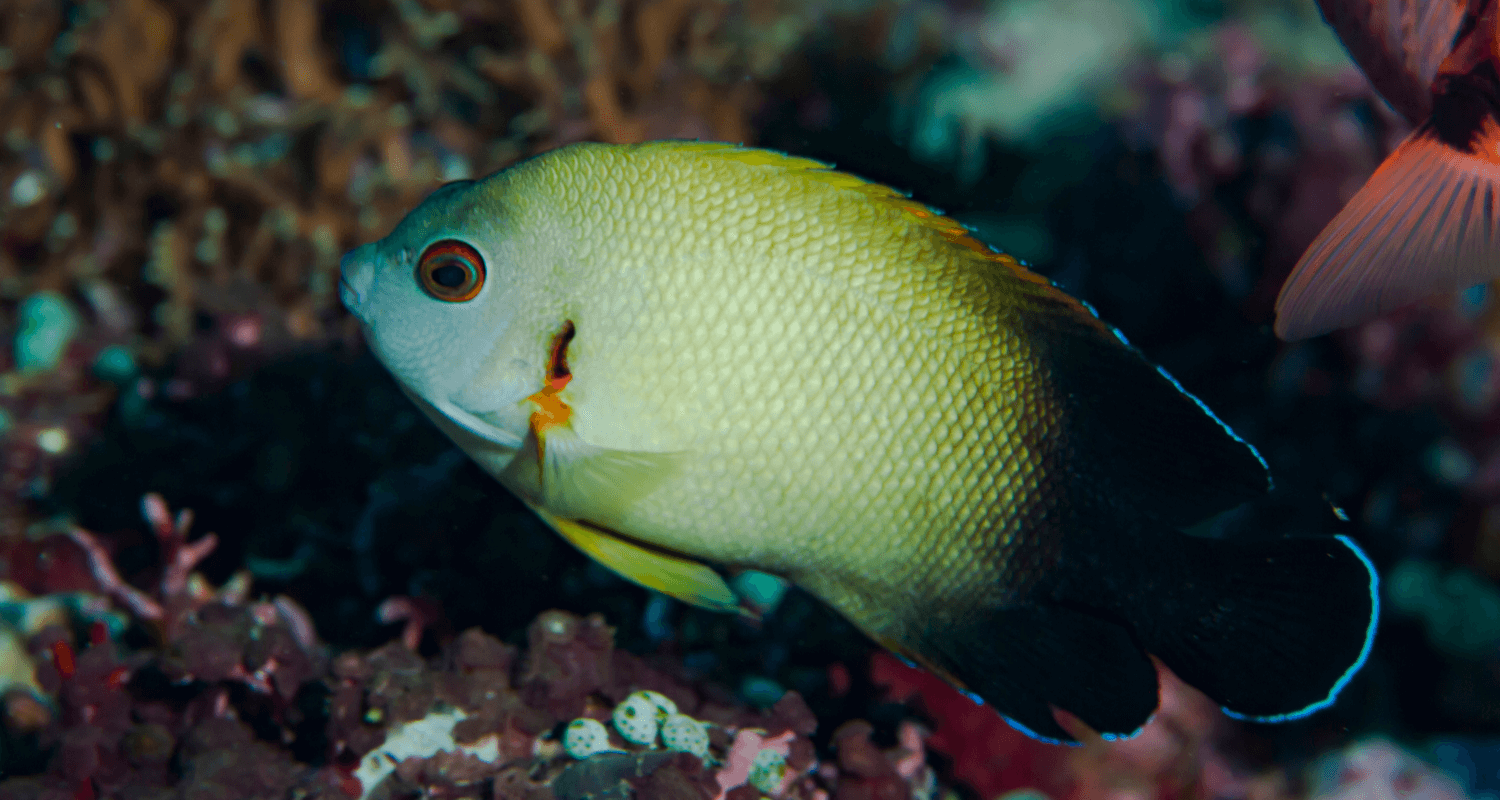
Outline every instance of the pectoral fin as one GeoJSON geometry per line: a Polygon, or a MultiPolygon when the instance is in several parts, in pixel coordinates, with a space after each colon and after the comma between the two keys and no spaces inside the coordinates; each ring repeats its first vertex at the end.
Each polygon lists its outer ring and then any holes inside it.
{"type": "Polygon", "coordinates": [[[595,519],[607,522],[624,514],[635,502],[649,494],[678,470],[683,454],[609,449],[585,442],[570,426],[560,425],[541,430],[533,429],[518,454],[502,476],[502,480],[529,501],[562,517],[595,519]]]}
{"type": "MultiPolygon", "coordinates": [[[[651,492],[678,469],[682,454],[620,450],[601,447],[585,441],[572,427],[573,411],[562,394],[571,377],[560,360],[567,338],[554,351],[554,374],[545,388],[529,398],[536,406],[523,447],[501,477],[546,522],[585,554],[631,581],[696,606],[727,613],[742,610],[737,597],[722,577],[703,563],[628,539],[591,520],[609,520],[621,518],[634,503],[651,492]]],[[[564,333],[571,335],[571,322],[564,333]]]]}
{"type": "Polygon", "coordinates": [[[532,505],[532,509],[562,536],[585,554],[629,580],[647,588],[661,592],[689,604],[721,612],[741,611],[738,599],[722,577],[707,565],[673,553],[648,547],[626,539],[611,531],[584,521],[564,519],[532,505]]]}
{"type": "Polygon", "coordinates": [[[562,517],[600,520],[606,523],[622,515],[634,503],[651,492],[678,470],[683,453],[638,451],[604,448],[584,440],[573,427],[574,411],[562,395],[571,378],[566,376],[551,380],[542,390],[528,398],[536,408],[530,419],[528,433],[520,451],[500,479],[524,498],[562,517]]]}

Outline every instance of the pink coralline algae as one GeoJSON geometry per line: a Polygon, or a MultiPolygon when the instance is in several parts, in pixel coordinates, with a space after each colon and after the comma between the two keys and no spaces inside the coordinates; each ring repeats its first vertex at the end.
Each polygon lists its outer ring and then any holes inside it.
{"type": "Polygon", "coordinates": [[[875,683],[886,686],[890,699],[911,704],[936,724],[924,746],[951,759],[953,780],[986,797],[1042,795],[1053,800],[1171,800],[1175,798],[1249,798],[1277,800],[1288,797],[1286,777],[1281,771],[1248,772],[1219,748],[1233,724],[1212,702],[1159,665],[1161,706],[1144,728],[1130,739],[1106,741],[1064,713],[1058,720],[1083,743],[1077,747],[1046,744],[1023,735],[988,708],[980,707],[936,676],[902,664],[884,653],[874,656],[871,675],[875,683]]]}
{"type": "Polygon", "coordinates": [[[1456,781],[1389,741],[1380,738],[1357,743],[1341,751],[1324,756],[1313,767],[1308,796],[1313,800],[1456,800],[1468,800],[1468,795],[1456,781]]]}

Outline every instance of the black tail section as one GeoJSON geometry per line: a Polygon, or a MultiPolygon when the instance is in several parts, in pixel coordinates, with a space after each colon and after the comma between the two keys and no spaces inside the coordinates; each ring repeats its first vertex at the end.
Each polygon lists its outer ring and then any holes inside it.
{"type": "Polygon", "coordinates": [[[1180,553],[1180,575],[1147,582],[1120,607],[1145,646],[1186,682],[1208,695],[1233,715],[1263,721],[1291,720],[1328,706],[1369,655],[1378,615],[1378,585],[1375,571],[1365,555],[1345,537],[1299,538],[1246,543],[1199,538],[1174,533],[1169,547],[1180,553]]]}
{"type": "Polygon", "coordinates": [[[959,613],[926,629],[920,656],[962,682],[1019,727],[1040,738],[1070,743],[1074,739],[1055,722],[1050,706],[1066,710],[1106,737],[1130,736],[1145,724],[1158,705],[1156,674],[1147,651],[1235,716],[1262,721],[1294,719],[1330,704],[1368,655],[1378,613],[1377,579],[1371,564],[1353,543],[1339,536],[1244,543],[1202,538],[1168,531],[1141,535],[1125,534],[1063,556],[1055,573],[1024,606],[959,613]]]}
{"type": "Polygon", "coordinates": [[[1075,741],[1055,720],[1049,706],[1065,709],[1105,736],[1130,735],[1141,727],[1158,706],[1157,679],[1154,666],[1124,628],[1082,612],[1055,606],[1036,606],[980,612],[953,625],[929,629],[923,655],[954,676],[1014,724],[1037,738],[1063,742],[1075,741]]]}

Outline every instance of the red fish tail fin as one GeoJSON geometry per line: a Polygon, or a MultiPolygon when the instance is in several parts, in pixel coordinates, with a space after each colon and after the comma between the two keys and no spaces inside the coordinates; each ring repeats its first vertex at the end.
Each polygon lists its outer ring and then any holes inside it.
{"type": "Polygon", "coordinates": [[[1365,184],[1309,246],[1281,290],[1276,305],[1275,333],[1285,340],[1303,339],[1350,325],[1433,294],[1458,290],[1500,277],[1500,123],[1487,103],[1482,113],[1467,118],[1460,133],[1431,120],[1416,130],[1391,153],[1365,184]]]}

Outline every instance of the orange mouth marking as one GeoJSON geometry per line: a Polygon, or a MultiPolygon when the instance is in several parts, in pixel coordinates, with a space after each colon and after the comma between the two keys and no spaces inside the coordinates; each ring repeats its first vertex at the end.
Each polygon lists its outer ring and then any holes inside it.
{"type": "Polygon", "coordinates": [[[572,409],[556,395],[572,380],[570,375],[550,380],[545,388],[527,398],[538,407],[530,417],[530,424],[533,430],[538,433],[548,428],[568,423],[572,409]]]}

